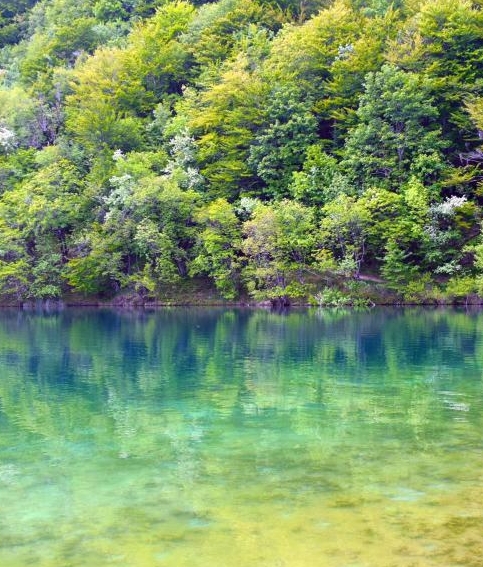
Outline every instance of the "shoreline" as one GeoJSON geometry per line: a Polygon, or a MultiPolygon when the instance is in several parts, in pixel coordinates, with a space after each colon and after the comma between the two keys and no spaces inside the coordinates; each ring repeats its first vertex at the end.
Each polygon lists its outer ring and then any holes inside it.
{"type": "Polygon", "coordinates": [[[242,291],[237,299],[224,299],[208,281],[200,279],[184,282],[179,286],[168,285],[158,290],[156,294],[142,294],[129,289],[110,294],[95,294],[89,295],[68,291],[59,297],[43,298],[24,298],[5,295],[0,300],[0,308],[13,308],[25,310],[57,310],[76,307],[122,309],[151,309],[173,307],[240,308],[283,310],[293,308],[307,308],[311,307],[330,308],[355,308],[427,306],[425,307],[483,306],[483,297],[475,293],[457,296],[444,293],[442,290],[433,287],[419,290],[414,293],[404,295],[388,288],[379,279],[375,281],[366,277],[362,289],[352,289],[342,281],[335,282],[331,285],[326,286],[311,294],[296,296],[282,296],[255,298],[242,291]]]}
{"type": "Polygon", "coordinates": [[[378,307],[424,307],[428,308],[467,307],[483,307],[483,298],[477,297],[467,301],[444,300],[438,301],[419,301],[372,302],[368,304],[320,305],[307,301],[296,301],[281,305],[276,302],[264,301],[199,301],[195,302],[185,301],[128,301],[93,299],[87,299],[83,301],[77,301],[58,299],[30,300],[14,302],[0,302],[0,309],[15,309],[25,311],[34,311],[38,310],[49,311],[59,311],[65,309],[81,308],[104,309],[102,308],[123,310],[142,309],[183,308],[236,308],[259,309],[278,311],[303,308],[336,309],[370,309],[378,307]]]}

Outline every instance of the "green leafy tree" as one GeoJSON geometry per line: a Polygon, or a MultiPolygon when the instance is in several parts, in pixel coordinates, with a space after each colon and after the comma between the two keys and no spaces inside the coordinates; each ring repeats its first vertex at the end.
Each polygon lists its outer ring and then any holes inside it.
{"type": "Polygon", "coordinates": [[[475,141],[472,126],[464,107],[464,103],[470,96],[481,95],[482,91],[481,79],[483,70],[483,14],[480,3],[466,0],[427,0],[418,6],[415,14],[402,26],[387,52],[388,60],[401,68],[418,74],[432,84],[432,96],[439,113],[439,122],[444,138],[450,143],[447,151],[453,159],[460,153],[470,151],[475,141]]]}
{"type": "Polygon", "coordinates": [[[479,140],[483,135],[483,97],[474,97],[466,102],[465,106],[473,122],[477,129],[479,140]]]}
{"type": "Polygon", "coordinates": [[[134,1],[126,2],[122,0],[97,0],[94,5],[93,9],[93,13],[97,20],[104,21],[115,20],[120,19],[124,20],[129,18],[129,12],[133,10],[134,1]]]}
{"type": "Polygon", "coordinates": [[[391,10],[404,10],[407,3],[403,0],[351,0],[350,3],[354,9],[359,10],[372,17],[384,15],[386,13],[391,10]]]}
{"type": "Polygon", "coordinates": [[[0,49],[9,44],[14,44],[20,41],[25,33],[26,23],[26,16],[30,8],[33,7],[38,0],[2,0],[0,3],[0,49]]]}
{"type": "Polygon", "coordinates": [[[61,158],[55,159],[38,170],[19,186],[4,193],[0,201],[0,235],[1,249],[0,256],[8,282],[13,281],[12,271],[19,272],[17,279],[22,285],[24,297],[49,297],[61,295],[63,289],[62,270],[70,252],[71,234],[86,218],[86,200],[82,193],[83,185],[79,180],[78,170],[69,162],[61,158]]]}
{"type": "Polygon", "coordinates": [[[161,284],[167,283],[171,284],[187,276],[194,242],[194,225],[193,216],[198,196],[192,185],[198,181],[199,175],[189,167],[189,139],[183,138],[173,143],[171,160],[164,160],[161,175],[155,171],[161,165],[158,161],[163,155],[144,153],[123,154],[119,149],[113,155],[114,166],[109,177],[107,194],[97,196],[101,203],[97,214],[103,221],[96,224],[95,239],[84,232],[79,232],[77,248],[78,252],[68,263],[68,282],[75,287],[83,275],[93,290],[96,278],[101,274],[99,291],[115,290],[133,285],[137,291],[153,293],[161,284]],[[105,254],[112,255],[112,261],[102,261],[105,254]]]}
{"type": "Polygon", "coordinates": [[[481,294],[482,290],[480,281],[473,276],[467,275],[457,275],[449,279],[445,287],[445,293],[456,301],[464,300],[467,303],[471,295],[477,292],[481,294]]]}
{"type": "Polygon", "coordinates": [[[351,277],[358,277],[367,252],[368,232],[371,220],[370,213],[360,200],[342,193],[333,201],[324,206],[322,212],[323,216],[320,225],[320,230],[318,234],[318,243],[320,250],[330,250],[339,263],[339,271],[351,277]]]}
{"type": "Polygon", "coordinates": [[[193,59],[197,65],[201,65],[206,69],[210,69],[224,61],[243,49],[241,43],[242,39],[254,34],[254,28],[272,29],[279,26],[274,20],[273,15],[259,3],[252,0],[223,0],[207,3],[200,7],[185,33],[179,40],[191,51],[193,59]]]}
{"type": "Polygon", "coordinates": [[[198,151],[197,155],[201,173],[209,181],[211,194],[234,199],[254,182],[254,176],[247,162],[250,146],[254,139],[257,129],[263,122],[264,110],[260,107],[265,101],[269,87],[259,77],[250,72],[248,61],[245,55],[240,55],[223,72],[219,81],[209,89],[200,93],[199,97],[189,101],[187,112],[189,119],[188,123],[195,136],[198,151]]]}
{"type": "Polygon", "coordinates": [[[116,48],[100,50],[77,69],[73,76],[72,88],[74,92],[66,98],[66,126],[69,133],[92,153],[98,152],[105,147],[127,151],[140,146],[142,133],[141,125],[134,115],[137,107],[144,99],[144,89],[138,80],[129,77],[125,62],[125,52],[116,48]]]}
{"type": "Polygon", "coordinates": [[[355,109],[363,78],[367,71],[377,69],[381,54],[375,52],[383,50],[378,43],[374,49],[370,49],[370,55],[365,58],[364,47],[357,41],[363,37],[365,26],[365,18],[359,13],[352,10],[347,2],[336,1],[300,26],[287,26],[278,33],[272,44],[271,52],[263,66],[264,79],[271,84],[297,86],[313,104],[312,109],[318,120],[318,133],[327,142],[329,150],[337,136],[338,124],[346,121],[348,115],[355,109]]]}
{"type": "Polygon", "coordinates": [[[417,265],[411,264],[408,261],[410,254],[403,250],[399,244],[393,239],[389,239],[386,244],[386,248],[381,269],[381,274],[385,281],[387,287],[399,293],[403,293],[406,289],[409,283],[414,280],[419,272],[417,265]]]}
{"type": "Polygon", "coordinates": [[[380,72],[368,74],[365,91],[361,98],[358,114],[359,123],[349,134],[344,151],[345,158],[343,164],[357,185],[363,187],[378,184],[397,191],[409,177],[411,164],[418,156],[438,153],[445,144],[441,137],[441,131],[433,122],[438,116],[438,112],[432,101],[428,83],[415,74],[407,73],[389,65],[385,65],[380,72]]]}
{"type": "Polygon", "coordinates": [[[390,8],[382,15],[372,18],[360,18],[361,11],[356,11],[360,25],[359,33],[351,38],[347,43],[339,45],[337,54],[333,59],[330,66],[330,76],[325,83],[323,96],[313,106],[323,127],[324,138],[331,136],[331,145],[325,146],[338,151],[343,145],[349,130],[357,124],[357,117],[356,112],[368,73],[379,71],[385,60],[385,49],[388,41],[396,36],[400,22],[399,13],[390,8]]]}
{"type": "MultiPolygon", "coordinates": [[[[179,1],[177,2],[168,2],[157,10],[154,16],[134,27],[128,39],[128,46],[126,50],[125,67],[131,81],[138,81],[157,103],[166,93],[179,93],[190,74],[189,69],[189,52],[186,46],[179,41],[182,34],[186,32],[194,14],[194,7],[188,2],[179,1]]],[[[129,96],[130,101],[134,100],[129,96]]]]}
{"type": "Polygon", "coordinates": [[[249,292],[256,298],[267,298],[282,304],[288,303],[290,297],[306,293],[307,289],[304,285],[304,272],[311,263],[311,254],[313,250],[315,225],[312,209],[295,202],[284,200],[270,205],[259,203],[254,207],[251,218],[243,223],[243,240],[242,249],[247,261],[243,274],[249,292]]]}
{"type": "Polygon", "coordinates": [[[13,189],[27,178],[31,173],[37,169],[38,165],[35,159],[35,150],[31,149],[20,149],[6,155],[0,155],[0,181],[1,193],[13,189]]]}
{"type": "Polygon", "coordinates": [[[311,205],[323,206],[333,200],[341,193],[349,194],[355,191],[350,184],[347,178],[342,174],[336,158],[324,152],[322,145],[318,144],[310,145],[306,150],[304,162],[301,171],[294,171],[292,175],[292,180],[289,186],[289,192],[296,199],[306,204],[311,205]]]}
{"type": "Polygon", "coordinates": [[[301,92],[293,87],[282,87],[273,91],[270,95],[265,119],[269,122],[256,136],[251,146],[248,162],[258,175],[266,183],[266,189],[262,190],[272,197],[286,197],[288,193],[288,186],[292,177],[292,173],[300,167],[303,161],[306,148],[316,141],[317,122],[311,111],[311,105],[309,100],[302,100],[301,92]]]}
{"type": "Polygon", "coordinates": [[[76,255],[68,261],[63,272],[63,277],[73,290],[88,295],[110,293],[119,290],[123,275],[122,269],[123,265],[121,244],[115,235],[109,235],[98,225],[91,225],[89,233],[78,234],[75,240],[76,255]]]}
{"type": "Polygon", "coordinates": [[[217,199],[196,212],[194,219],[202,229],[198,234],[193,260],[190,266],[190,273],[195,274],[207,274],[213,279],[217,288],[226,299],[233,299],[239,294],[240,264],[239,255],[241,243],[241,235],[240,224],[232,206],[225,199],[217,199]]]}
{"type": "Polygon", "coordinates": [[[464,244],[471,236],[475,236],[478,230],[475,205],[464,196],[453,195],[441,202],[432,204],[428,211],[428,221],[425,227],[426,239],[424,251],[426,265],[437,274],[448,276],[456,275],[461,269],[461,262],[464,256],[463,252],[464,244]]]}
{"type": "Polygon", "coordinates": [[[265,71],[275,82],[296,84],[316,100],[324,94],[326,82],[330,77],[330,68],[334,60],[338,55],[341,46],[349,45],[360,35],[362,28],[362,19],[343,2],[338,1],[309,20],[301,26],[288,26],[284,28],[274,41],[271,55],[266,64],[265,71]]]}

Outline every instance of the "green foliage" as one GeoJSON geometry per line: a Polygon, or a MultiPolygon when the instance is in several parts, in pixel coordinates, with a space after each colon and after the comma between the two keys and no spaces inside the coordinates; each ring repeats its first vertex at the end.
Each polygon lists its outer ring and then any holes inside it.
{"type": "Polygon", "coordinates": [[[403,291],[403,298],[405,302],[415,304],[431,304],[439,299],[439,294],[434,289],[431,284],[431,279],[430,275],[426,273],[427,274],[419,274],[417,278],[407,282],[407,283],[403,291]]]}
{"type": "Polygon", "coordinates": [[[459,300],[463,299],[467,301],[469,296],[479,291],[481,294],[481,290],[477,280],[471,276],[460,276],[451,278],[447,283],[445,289],[446,294],[450,297],[454,298],[455,300],[459,300]]]}
{"type": "Polygon", "coordinates": [[[264,44],[263,35],[257,32],[277,26],[272,14],[259,3],[252,0],[221,0],[218,2],[206,3],[199,9],[196,17],[191,22],[187,31],[180,40],[190,49],[193,58],[197,65],[201,65],[209,69],[214,65],[226,60],[236,53],[235,49],[240,46],[240,42],[245,41],[252,35],[264,44]]]}
{"type": "Polygon", "coordinates": [[[29,176],[28,180],[5,192],[0,203],[0,259],[2,260],[4,277],[9,286],[15,281],[17,295],[28,297],[59,297],[63,290],[61,274],[65,259],[68,254],[70,234],[85,218],[85,199],[81,196],[82,184],[79,180],[78,171],[73,164],[64,159],[53,156],[52,160],[29,176]]]}
{"type": "Polygon", "coordinates": [[[479,131],[483,131],[483,97],[477,97],[471,99],[467,101],[465,105],[468,112],[474,124],[479,131]]]}
{"type": "Polygon", "coordinates": [[[405,2],[402,0],[351,0],[350,4],[352,5],[354,9],[360,10],[364,13],[372,17],[384,15],[388,10],[400,10],[405,8],[405,2]]]}
{"type": "Polygon", "coordinates": [[[88,295],[112,292],[119,288],[119,281],[122,277],[121,265],[122,261],[122,254],[119,250],[119,244],[114,237],[108,238],[99,230],[83,237],[76,242],[80,254],[68,261],[64,270],[63,276],[70,286],[75,290],[88,295]]]}
{"type": "Polygon", "coordinates": [[[334,307],[338,308],[350,306],[357,308],[362,308],[369,307],[371,304],[367,298],[354,296],[353,294],[345,292],[333,287],[324,287],[313,296],[314,303],[320,307],[334,307]]]}
{"type": "Polygon", "coordinates": [[[349,297],[341,291],[335,288],[326,287],[317,292],[314,297],[316,304],[320,307],[340,307],[350,305],[350,297],[349,297]]]}
{"type": "Polygon", "coordinates": [[[288,193],[288,187],[294,171],[299,168],[303,161],[303,149],[316,141],[317,122],[310,110],[310,101],[302,100],[301,92],[292,87],[284,87],[269,94],[269,99],[265,118],[268,122],[268,126],[262,128],[251,145],[248,163],[265,183],[267,188],[262,191],[272,197],[286,197],[288,193]]]}
{"type": "Polygon", "coordinates": [[[0,155],[0,182],[1,192],[12,189],[18,184],[25,180],[37,167],[37,164],[35,158],[35,152],[32,148],[26,150],[22,149],[14,152],[9,155],[0,155]]]}
{"type": "Polygon", "coordinates": [[[388,58],[392,63],[425,77],[431,81],[433,94],[440,116],[440,123],[444,137],[449,143],[449,150],[453,155],[469,151],[475,142],[470,121],[464,109],[464,102],[473,95],[481,95],[482,86],[481,81],[483,66],[483,14],[478,3],[465,0],[426,0],[419,7],[415,14],[401,29],[397,39],[393,43],[388,53],[388,58]]]}
{"type": "Polygon", "coordinates": [[[417,266],[409,264],[408,259],[410,255],[401,248],[395,240],[389,240],[386,245],[386,251],[383,260],[383,264],[381,268],[381,274],[385,281],[388,288],[398,292],[404,292],[407,288],[409,284],[415,280],[419,270],[417,266]]]}
{"type": "Polygon", "coordinates": [[[300,294],[300,286],[304,286],[304,271],[311,261],[310,254],[314,244],[314,232],[315,228],[312,210],[298,203],[285,200],[271,205],[257,204],[253,210],[251,218],[243,223],[243,236],[242,250],[246,257],[246,264],[243,274],[249,292],[256,297],[280,298],[289,297],[294,292],[300,294]]]}
{"type": "Polygon", "coordinates": [[[36,299],[51,298],[57,298],[61,296],[64,289],[62,278],[63,264],[63,260],[62,253],[58,252],[54,238],[43,239],[38,243],[36,251],[36,259],[31,269],[32,281],[29,286],[29,296],[36,299]]]}
{"type": "Polygon", "coordinates": [[[475,207],[474,203],[467,201],[466,197],[451,196],[440,203],[431,205],[428,212],[429,220],[425,229],[426,236],[425,249],[428,266],[436,272],[441,274],[452,275],[461,269],[460,262],[462,258],[462,249],[461,245],[475,229],[477,223],[475,207]]]}
{"type": "Polygon", "coordinates": [[[239,192],[254,179],[247,162],[250,146],[254,140],[257,128],[263,121],[264,112],[261,108],[269,88],[261,79],[250,72],[248,59],[244,56],[239,56],[226,69],[222,74],[219,81],[208,90],[201,92],[198,99],[191,101],[188,108],[189,124],[193,130],[197,139],[198,155],[202,175],[207,178],[214,194],[232,198],[238,196],[239,192]]]}
{"type": "Polygon", "coordinates": [[[29,285],[29,266],[25,259],[21,258],[9,263],[0,259],[0,289],[3,296],[12,296],[18,300],[26,299],[29,285]]]}
{"type": "Polygon", "coordinates": [[[296,199],[308,204],[312,204],[322,206],[333,200],[340,194],[351,194],[351,187],[348,181],[340,171],[338,165],[336,158],[327,154],[319,143],[307,147],[302,169],[301,171],[294,171],[292,175],[292,180],[289,186],[290,194],[296,199]]]}
{"type": "MultiPolygon", "coordinates": [[[[159,100],[164,94],[178,92],[188,76],[189,53],[187,47],[178,40],[182,34],[186,32],[195,12],[192,5],[187,2],[178,2],[168,2],[157,10],[154,16],[141,25],[135,26],[129,37],[128,45],[125,55],[125,62],[126,70],[129,75],[129,82],[138,80],[146,90],[155,100],[159,100]]],[[[133,98],[127,97],[131,102],[133,98]]]]}
{"type": "Polygon", "coordinates": [[[341,47],[349,45],[358,37],[361,31],[361,18],[355,13],[343,2],[338,1],[300,26],[293,25],[285,27],[277,37],[274,42],[271,56],[267,63],[267,71],[278,81],[297,85],[316,99],[323,93],[325,86],[325,81],[330,78],[330,68],[333,62],[339,55],[341,47]]]}
{"type": "Polygon", "coordinates": [[[116,246],[128,274],[147,265],[153,278],[159,283],[171,283],[187,275],[191,249],[193,245],[194,235],[193,215],[198,195],[189,186],[185,189],[181,185],[191,177],[178,167],[174,167],[172,162],[168,162],[165,175],[158,176],[149,170],[149,161],[139,162],[140,156],[124,156],[116,152],[116,167],[113,175],[109,180],[111,188],[108,195],[103,198],[103,209],[104,221],[100,229],[116,246]]]}
{"type": "Polygon", "coordinates": [[[416,75],[404,72],[394,67],[386,65],[378,73],[369,73],[365,86],[365,92],[361,98],[358,113],[359,123],[349,134],[344,151],[345,160],[344,165],[355,183],[363,188],[375,184],[396,190],[409,178],[411,164],[420,156],[436,154],[444,147],[440,129],[434,126],[434,121],[438,116],[438,111],[429,94],[429,84],[416,75]]]}
{"type": "Polygon", "coordinates": [[[333,303],[355,302],[368,291],[347,287],[367,274],[382,275],[386,287],[408,301],[439,301],[437,286],[459,301],[469,288],[481,292],[483,264],[478,242],[482,215],[483,45],[482,3],[465,0],[397,0],[274,1],[224,0],[209,3],[165,0],[20,0],[16,3],[0,0],[0,296],[22,299],[62,296],[69,289],[88,294],[108,294],[125,289],[152,298],[168,287],[199,276],[211,279],[221,295],[230,300],[248,291],[255,298],[284,303],[292,297],[308,297],[321,281],[343,292],[322,290],[320,298],[335,293],[333,303]]]}
{"type": "Polygon", "coordinates": [[[115,149],[119,148],[126,151],[138,147],[141,141],[141,125],[132,114],[131,106],[133,102],[137,106],[143,99],[144,91],[138,80],[129,78],[125,62],[125,52],[116,48],[98,50],[95,55],[78,67],[73,75],[72,85],[73,93],[66,98],[66,130],[89,151],[94,153],[106,146],[115,149]]]}
{"type": "Polygon", "coordinates": [[[127,3],[121,0],[97,0],[94,5],[93,9],[93,13],[97,20],[104,21],[119,19],[128,19],[129,14],[127,10],[132,9],[132,3],[127,3]]]}
{"type": "Polygon", "coordinates": [[[29,9],[33,7],[37,0],[0,0],[0,49],[8,44],[15,44],[21,39],[25,31],[25,15],[29,9]]]}
{"type": "Polygon", "coordinates": [[[4,134],[2,137],[3,142],[0,143],[0,151],[7,153],[18,147],[33,147],[37,148],[41,147],[44,141],[41,130],[39,129],[37,118],[39,110],[39,104],[22,87],[17,86],[10,88],[6,88],[0,89],[0,122],[2,125],[4,134]],[[9,132],[11,137],[6,138],[5,134],[9,132]]]}
{"type": "Polygon", "coordinates": [[[345,194],[341,194],[333,201],[323,207],[323,217],[320,224],[320,229],[318,237],[319,245],[322,249],[330,249],[340,262],[340,271],[349,276],[358,276],[367,251],[368,228],[371,220],[369,212],[359,200],[345,194]]]}
{"type": "Polygon", "coordinates": [[[196,250],[197,254],[191,263],[190,270],[192,274],[204,273],[213,278],[217,288],[226,299],[234,299],[239,293],[239,271],[240,265],[238,254],[241,244],[241,234],[239,222],[231,205],[225,199],[218,199],[197,211],[195,215],[195,221],[204,229],[198,234],[196,250]]]}

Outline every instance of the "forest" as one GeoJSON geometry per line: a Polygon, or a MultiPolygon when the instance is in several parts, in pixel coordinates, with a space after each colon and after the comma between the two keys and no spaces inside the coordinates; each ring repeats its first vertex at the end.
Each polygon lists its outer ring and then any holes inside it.
{"type": "Polygon", "coordinates": [[[147,302],[162,298],[166,290],[191,290],[196,282],[222,300],[288,303],[302,301],[323,305],[363,304],[369,302],[440,303],[483,297],[483,174],[483,0],[220,0],[216,2],[153,0],[0,0],[0,303],[75,297],[128,297],[147,302]]]}

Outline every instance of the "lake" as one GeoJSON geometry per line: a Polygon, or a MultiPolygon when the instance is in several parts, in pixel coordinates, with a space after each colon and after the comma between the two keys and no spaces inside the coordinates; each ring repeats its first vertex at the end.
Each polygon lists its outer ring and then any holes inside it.
{"type": "Polygon", "coordinates": [[[132,567],[271,567],[402,567],[481,566],[483,545],[483,313],[443,309],[304,310],[278,314],[260,310],[174,308],[154,311],[66,310],[55,313],[0,311],[0,565],[7,567],[132,567]]]}

